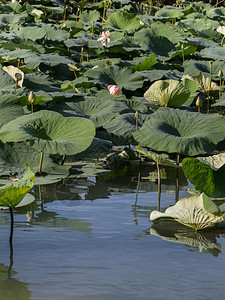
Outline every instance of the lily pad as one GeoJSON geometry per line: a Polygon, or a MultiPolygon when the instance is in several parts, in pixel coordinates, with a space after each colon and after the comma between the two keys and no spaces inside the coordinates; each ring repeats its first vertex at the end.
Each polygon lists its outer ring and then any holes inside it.
{"type": "Polygon", "coordinates": [[[157,151],[172,153],[180,153],[185,155],[192,156],[201,154],[210,153],[215,149],[218,142],[223,140],[225,136],[225,121],[223,117],[219,115],[204,115],[200,113],[191,112],[184,110],[169,108],[159,108],[155,113],[151,115],[150,120],[146,121],[139,131],[133,133],[134,138],[139,142],[141,146],[151,148],[157,151]]]}

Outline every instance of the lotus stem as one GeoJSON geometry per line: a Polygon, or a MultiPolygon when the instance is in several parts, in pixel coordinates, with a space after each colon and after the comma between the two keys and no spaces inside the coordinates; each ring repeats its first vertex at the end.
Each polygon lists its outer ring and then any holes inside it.
{"type": "Polygon", "coordinates": [[[209,114],[209,104],[210,96],[211,84],[212,70],[212,61],[209,61],[210,67],[210,72],[209,83],[208,90],[207,105],[207,114],[209,114]]]}
{"type": "Polygon", "coordinates": [[[62,160],[61,165],[63,165],[65,161],[66,157],[66,155],[64,153],[62,160]]]}
{"type": "Polygon", "coordinates": [[[39,170],[38,175],[41,176],[42,175],[42,171],[43,157],[44,153],[42,151],[41,154],[39,166],[39,170]]]}
{"type": "Polygon", "coordinates": [[[65,23],[66,17],[67,7],[68,6],[64,7],[63,20],[65,23]]]}
{"type": "Polygon", "coordinates": [[[91,34],[91,39],[92,39],[94,28],[94,21],[92,21],[92,25],[91,34]]]}
{"type": "Polygon", "coordinates": [[[80,63],[84,62],[83,61],[84,47],[83,48],[82,46],[81,51],[80,63]]]}
{"type": "Polygon", "coordinates": [[[121,9],[122,7],[122,0],[121,1],[121,9]]]}
{"type": "Polygon", "coordinates": [[[175,199],[176,203],[179,199],[179,175],[178,171],[179,173],[179,169],[178,166],[179,168],[180,155],[181,154],[177,153],[177,160],[176,165],[177,163],[176,174],[176,188],[175,199]]]}
{"type": "Polygon", "coordinates": [[[225,37],[224,35],[221,41],[221,46],[223,46],[223,42],[225,37]]]}
{"type": "Polygon", "coordinates": [[[102,24],[105,20],[106,6],[106,0],[104,2],[103,14],[102,19],[102,24]]]}
{"type": "Polygon", "coordinates": [[[10,234],[9,243],[12,243],[13,234],[14,222],[13,210],[12,207],[9,207],[10,217],[11,221],[10,234]]]}
{"type": "Polygon", "coordinates": [[[158,197],[157,210],[160,210],[161,193],[161,184],[160,169],[159,164],[160,163],[156,162],[158,175],[158,197]]]}
{"type": "Polygon", "coordinates": [[[181,46],[182,53],[183,63],[185,61],[184,52],[184,45],[182,43],[181,46]]]}
{"type": "Polygon", "coordinates": [[[223,74],[221,70],[219,70],[220,83],[219,92],[219,100],[221,98],[222,84],[222,80],[223,74]]]}
{"type": "Polygon", "coordinates": [[[18,84],[19,80],[17,79],[16,78],[16,82],[15,89],[19,88],[18,87],[18,84]]]}

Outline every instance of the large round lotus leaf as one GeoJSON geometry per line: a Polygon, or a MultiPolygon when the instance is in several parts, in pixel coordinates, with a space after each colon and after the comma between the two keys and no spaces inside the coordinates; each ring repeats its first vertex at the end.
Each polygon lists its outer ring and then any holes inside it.
{"type": "Polygon", "coordinates": [[[148,54],[155,54],[157,58],[164,61],[170,59],[172,52],[176,50],[175,45],[167,38],[163,36],[156,35],[152,35],[149,30],[144,28],[134,34],[134,42],[141,46],[141,49],[145,51],[148,54]]]}
{"type": "Polygon", "coordinates": [[[0,139],[4,142],[19,142],[29,140],[31,145],[36,149],[43,152],[51,154],[75,154],[85,150],[91,143],[95,134],[95,127],[92,121],[85,118],[74,117],[66,118],[58,113],[50,111],[41,111],[32,114],[19,117],[3,126],[0,130],[0,139]]]}
{"type": "Polygon", "coordinates": [[[58,54],[34,54],[25,58],[24,60],[27,67],[33,69],[37,68],[40,64],[42,64],[53,67],[58,65],[61,64],[71,64],[75,63],[70,59],[64,56],[62,56],[58,54]]]}
{"type": "Polygon", "coordinates": [[[151,35],[163,36],[167,38],[173,43],[179,43],[182,37],[181,33],[179,33],[176,27],[169,24],[164,24],[160,22],[153,22],[149,28],[149,31],[151,35]]]}
{"type": "Polygon", "coordinates": [[[216,47],[209,47],[202,50],[201,49],[200,55],[204,58],[218,60],[223,60],[223,58],[225,54],[225,48],[218,46],[216,47]]]}
{"type": "Polygon", "coordinates": [[[215,114],[211,115],[204,115],[200,113],[177,109],[169,108],[159,108],[155,113],[151,115],[150,120],[146,121],[140,130],[133,133],[134,138],[144,147],[148,147],[158,151],[173,153],[180,153],[185,155],[192,156],[201,154],[210,153],[215,149],[218,142],[224,139],[225,135],[225,120],[223,116],[215,114]]]}
{"type": "Polygon", "coordinates": [[[84,76],[91,78],[95,80],[95,83],[102,84],[105,88],[109,85],[116,85],[120,87],[118,88],[125,88],[125,89],[133,91],[137,89],[137,88],[141,88],[143,84],[143,80],[141,75],[133,73],[132,71],[128,69],[124,69],[117,67],[118,66],[107,68],[102,66],[94,69],[91,69],[84,73],[84,76]]]}
{"type": "Polygon", "coordinates": [[[91,10],[93,11],[86,11],[82,12],[79,16],[80,20],[80,22],[85,23],[89,23],[97,21],[100,17],[100,13],[96,10],[91,10]]]}
{"type": "Polygon", "coordinates": [[[151,104],[168,107],[166,106],[175,107],[179,107],[185,103],[189,97],[190,95],[190,90],[184,87],[185,86],[178,81],[176,80],[159,80],[152,84],[149,89],[145,92],[144,96],[151,104]]]}
{"type": "MultiPolygon", "coordinates": [[[[112,133],[118,136],[122,136],[124,138],[128,140],[133,140],[133,138],[132,133],[137,130],[136,129],[137,127],[135,114],[133,113],[127,113],[118,116],[105,125],[104,128],[110,133],[112,133]]],[[[139,113],[138,116],[138,127],[143,125],[144,122],[150,118],[150,114],[143,114],[139,113]]]]}
{"type": "MultiPolygon", "coordinates": [[[[53,110],[61,113],[64,117],[79,116],[89,118],[92,120],[96,127],[101,127],[112,119],[119,114],[125,112],[129,111],[128,106],[120,101],[109,100],[107,99],[103,99],[95,97],[86,97],[83,99],[78,101],[61,103],[52,107],[53,110]]],[[[110,97],[110,95],[107,96],[110,97]]]]}
{"type": "Polygon", "coordinates": [[[131,33],[132,32],[133,32],[140,27],[140,24],[138,20],[133,14],[121,11],[117,12],[116,12],[110,15],[104,24],[104,28],[112,28],[115,30],[126,31],[131,33]]]}
{"type": "Polygon", "coordinates": [[[164,6],[163,8],[157,11],[155,15],[158,17],[173,19],[175,18],[179,18],[183,16],[184,16],[184,14],[181,9],[178,9],[174,7],[170,6],[164,6]]]}

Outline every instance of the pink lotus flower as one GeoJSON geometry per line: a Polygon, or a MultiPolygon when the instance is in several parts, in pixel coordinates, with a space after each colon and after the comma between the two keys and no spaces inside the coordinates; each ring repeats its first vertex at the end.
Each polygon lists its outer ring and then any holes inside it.
{"type": "Polygon", "coordinates": [[[97,40],[100,41],[103,46],[109,47],[110,40],[111,36],[109,31],[105,31],[104,33],[103,31],[99,39],[97,40]]]}
{"type": "Polygon", "coordinates": [[[122,95],[122,90],[116,85],[110,85],[109,84],[108,89],[111,95],[113,95],[114,99],[117,95],[118,94],[122,95]]]}

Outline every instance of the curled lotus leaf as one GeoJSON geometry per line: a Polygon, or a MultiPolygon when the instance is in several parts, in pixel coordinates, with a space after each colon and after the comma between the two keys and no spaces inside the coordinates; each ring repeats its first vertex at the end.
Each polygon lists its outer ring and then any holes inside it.
{"type": "Polygon", "coordinates": [[[25,173],[22,178],[17,181],[9,183],[5,185],[0,187],[0,206],[9,207],[16,207],[23,199],[29,190],[33,187],[35,176],[34,172],[29,166],[27,170],[25,173]]]}
{"type": "Polygon", "coordinates": [[[209,196],[215,198],[224,198],[225,196],[224,182],[225,170],[225,153],[214,155],[208,157],[188,158],[184,158],[182,162],[183,171],[188,178],[191,183],[193,184],[195,189],[205,193],[209,196]]]}
{"type": "Polygon", "coordinates": [[[179,81],[170,79],[172,80],[161,80],[157,81],[151,85],[149,89],[145,92],[144,97],[152,104],[162,106],[178,107],[185,103],[188,99],[190,95],[190,90],[184,87],[179,81]]]}
{"type": "Polygon", "coordinates": [[[146,121],[139,131],[134,132],[133,135],[137,142],[142,146],[151,148],[157,151],[172,153],[179,153],[190,156],[198,155],[212,152],[216,147],[217,143],[223,140],[225,135],[225,121],[224,117],[216,114],[210,115],[204,115],[200,113],[171,108],[165,108],[161,107],[156,112],[151,115],[150,119],[146,121]]]}
{"type": "Polygon", "coordinates": [[[222,213],[216,205],[206,194],[202,193],[203,194],[189,196],[181,199],[174,205],[166,209],[164,213],[157,211],[152,211],[150,215],[150,219],[152,222],[169,221],[175,221],[192,228],[196,230],[201,230],[207,228],[214,227],[218,223],[222,222],[224,220],[222,214],[222,213]]]}
{"type": "Polygon", "coordinates": [[[19,142],[28,140],[31,146],[40,151],[51,154],[65,154],[72,155],[84,151],[91,143],[95,134],[95,127],[93,122],[89,119],[77,117],[71,117],[65,118],[60,114],[55,112],[43,110],[32,114],[19,117],[3,126],[0,131],[0,139],[4,142],[19,142]]]}

